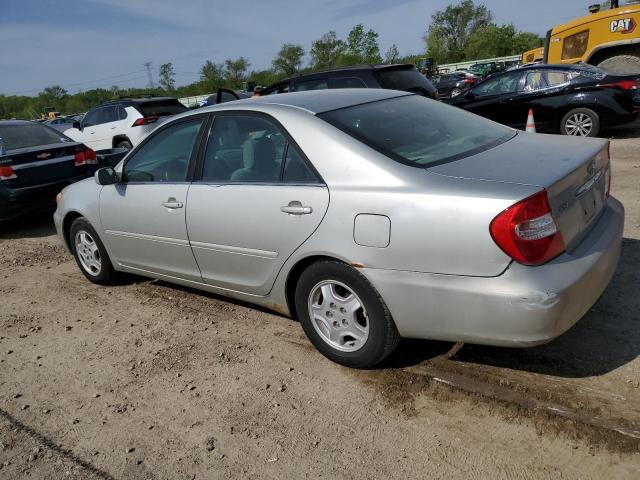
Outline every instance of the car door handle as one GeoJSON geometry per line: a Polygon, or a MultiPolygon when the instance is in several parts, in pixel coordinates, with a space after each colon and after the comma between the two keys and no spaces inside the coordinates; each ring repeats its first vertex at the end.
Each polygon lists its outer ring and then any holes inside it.
{"type": "Polygon", "coordinates": [[[313,211],[312,207],[307,206],[303,206],[300,201],[292,201],[286,206],[281,206],[280,209],[283,212],[292,215],[300,215],[311,214],[313,211]]]}
{"type": "Polygon", "coordinates": [[[183,202],[181,202],[177,201],[174,197],[170,197],[167,201],[162,203],[163,206],[170,209],[174,209],[183,208],[183,202]]]}

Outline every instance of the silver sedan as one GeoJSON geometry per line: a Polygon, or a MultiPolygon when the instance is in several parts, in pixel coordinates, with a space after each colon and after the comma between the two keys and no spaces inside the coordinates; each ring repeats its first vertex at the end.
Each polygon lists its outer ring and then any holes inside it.
{"type": "Polygon", "coordinates": [[[157,128],[115,168],[101,168],[94,178],[69,186],[60,193],[54,219],[59,236],[73,254],[82,273],[93,283],[108,283],[121,271],[160,279],[257,304],[298,319],[311,342],[328,358],[350,367],[365,368],[377,364],[394,350],[401,337],[435,339],[517,347],[541,344],[559,336],[581,318],[604,291],[615,270],[620,252],[624,213],[621,203],[609,196],[610,166],[607,140],[576,139],[519,132],[455,108],[406,92],[364,89],[293,93],[232,102],[183,114],[157,128]]]}

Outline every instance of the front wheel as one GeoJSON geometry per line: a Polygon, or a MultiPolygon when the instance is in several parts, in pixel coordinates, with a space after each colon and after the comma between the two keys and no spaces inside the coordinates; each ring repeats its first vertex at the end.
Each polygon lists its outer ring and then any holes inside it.
{"type": "Polygon", "coordinates": [[[593,110],[585,108],[577,108],[570,111],[562,118],[560,128],[562,134],[572,136],[592,137],[598,134],[600,127],[600,122],[598,114],[593,110]]]}
{"type": "Polygon", "coordinates": [[[321,353],[331,360],[346,366],[356,368],[370,368],[379,363],[395,349],[400,338],[394,322],[388,309],[380,295],[362,274],[345,264],[335,261],[321,261],[308,267],[300,277],[295,294],[295,304],[301,324],[308,338],[321,353]]]}
{"type": "Polygon", "coordinates": [[[599,67],[615,74],[631,74],[640,75],[640,56],[632,55],[617,55],[606,59],[599,63],[598,66],[599,67]]]}
{"type": "Polygon", "coordinates": [[[83,218],[78,218],[72,223],[69,234],[69,238],[73,255],[78,266],[87,279],[94,283],[101,284],[110,284],[115,276],[115,272],[112,265],[106,250],[93,227],[83,218]]]}

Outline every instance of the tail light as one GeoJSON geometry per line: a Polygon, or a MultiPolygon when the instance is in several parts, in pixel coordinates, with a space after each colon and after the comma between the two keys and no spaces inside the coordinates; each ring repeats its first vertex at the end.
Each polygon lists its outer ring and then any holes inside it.
{"type": "Polygon", "coordinates": [[[640,80],[635,80],[629,79],[631,80],[624,80],[616,82],[604,84],[599,84],[598,87],[611,88],[616,88],[627,91],[632,90],[640,90],[640,80]]]}
{"type": "Polygon", "coordinates": [[[15,172],[11,166],[0,166],[0,180],[8,180],[17,178],[17,176],[15,172]]]}
{"type": "Polygon", "coordinates": [[[86,149],[76,153],[74,159],[74,163],[76,167],[84,165],[93,165],[97,164],[97,160],[95,152],[91,149],[86,149]]]}
{"type": "Polygon", "coordinates": [[[141,126],[151,124],[156,122],[159,118],[159,116],[144,116],[146,117],[142,117],[135,120],[132,126],[141,126]]]}
{"type": "Polygon", "coordinates": [[[546,189],[521,201],[508,208],[495,217],[490,225],[491,236],[499,247],[514,260],[525,265],[541,265],[556,257],[565,251],[564,241],[561,234],[558,230],[548,202],[546,189]]]}
{"type": "Polygon", "coordinates": [[[475,84],[476,82],[476,80],[471,78],[466,78],[462,80],[464,82],[462,83],[471,84],[475,84]]]}

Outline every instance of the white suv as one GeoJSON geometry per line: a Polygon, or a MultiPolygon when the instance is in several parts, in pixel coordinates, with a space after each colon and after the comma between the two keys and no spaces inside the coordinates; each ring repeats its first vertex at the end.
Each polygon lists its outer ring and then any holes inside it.
{"type": "Polygon", "coordinates": [[[105,149],[118,148],[130,149],[135,146],[160,123],[173,115],[187,111],[186,107],[174,98],[166,97],[152,97],[148,98],[133,99],[129,98],[105,102],[87,112],[81,122],[75,122],[72,128],[64,131],[65,135],[76,141],[81,142],[96,151],[105,149]]]}

